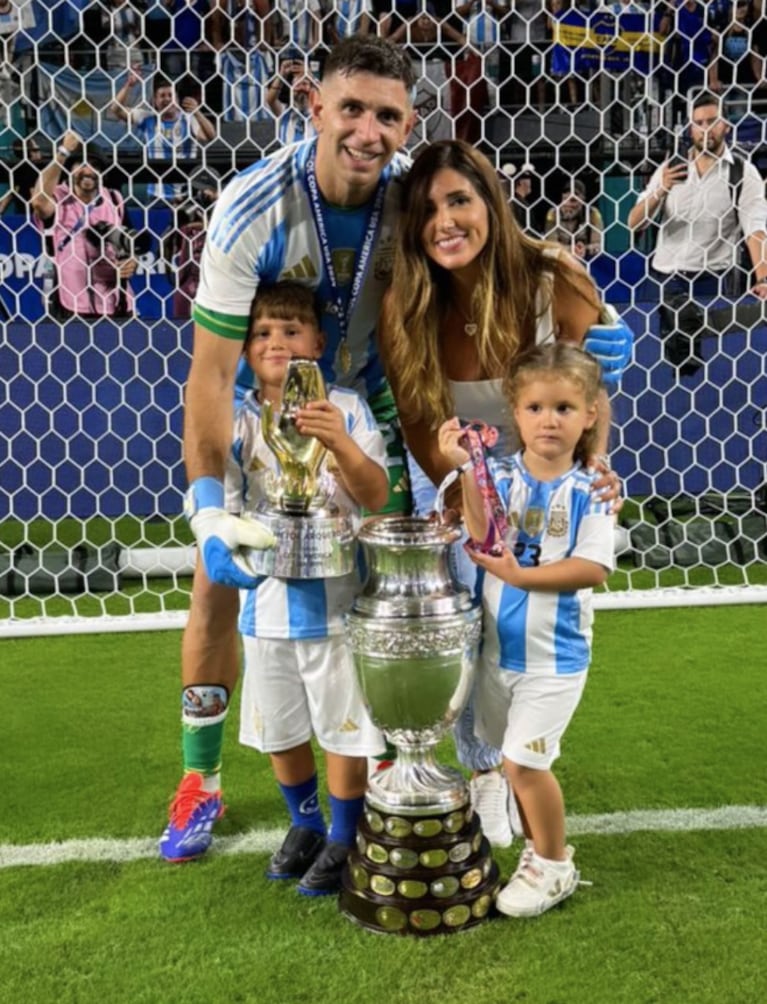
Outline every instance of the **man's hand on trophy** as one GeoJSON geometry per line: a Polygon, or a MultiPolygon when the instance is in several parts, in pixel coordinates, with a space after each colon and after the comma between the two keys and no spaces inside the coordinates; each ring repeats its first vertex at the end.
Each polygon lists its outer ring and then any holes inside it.
{"type": "Polygon", "coordinates": [[[213,477],[201,477],[192,482],[185,496],[185,513],[195,536],[206,573],[211,581],[224,585],[240,588],[252,588],[257,582],[257,578],[245,572],[245,566],[237,553],[240,548],[254,548],[260,550],[274,546],[276,542],[271,532],[256,519],[237,517],[224,510],[224,490],[222,482],[213,477]]]}

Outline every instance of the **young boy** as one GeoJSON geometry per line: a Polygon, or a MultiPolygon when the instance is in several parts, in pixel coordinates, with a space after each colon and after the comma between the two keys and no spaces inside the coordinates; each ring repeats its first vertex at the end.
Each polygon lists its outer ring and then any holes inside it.
{"type": "MultiPolygon", "coordinates": [[[[345,635],[344,617],[360,584],[357,572],[320,581],[263,578],[254,589],[242,591],[240,623],[245,659],[240,735],[241,742],[268,754],[291,817],[291,826],[283,844],[270,861],[266,876],[275,879],[299,877],[298,890],[305,895],[322,895],[339,891],[340,877],[363,808],[367,777],[367,757],[382,754],[385,744],[366,713],[345,635]],[[318,800],[317,778],[310,739],[313,733],[325,753],[330,810],[329,835],[318,800]]],[[[235,420],[235,435],[226,477],[227,507],[230,512],[253,506],[263,497],[266,472],[279,470],[277,460],[263,441],[260,408],[266,399],[280,409],[282,384],[289,359],[297,356],[319,359],[324,345],[312,290],[289,281],[258,289],[244,352],[260,387],[246,396],[235,420]]],[[[317,438],[328,449],[322,473],[336,483],[331,499],[357,515],[362,506],[372,511],[384,506],[388,495],[384,440],[367,405],[354,391],[330,387],[327,400],[313,402],[297,412],[297,431],[317,438]]]]}

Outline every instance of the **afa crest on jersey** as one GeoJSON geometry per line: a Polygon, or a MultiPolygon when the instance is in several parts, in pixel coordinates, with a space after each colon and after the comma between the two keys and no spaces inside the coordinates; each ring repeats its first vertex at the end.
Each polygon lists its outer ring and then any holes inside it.
{"type": "Polygon", "coordinates": [[[553,508],[550,513],[547,530],[549,535],[556,537],[563,536],[567,534],[569,526],[567,512],[565,508],[553,508]]]}

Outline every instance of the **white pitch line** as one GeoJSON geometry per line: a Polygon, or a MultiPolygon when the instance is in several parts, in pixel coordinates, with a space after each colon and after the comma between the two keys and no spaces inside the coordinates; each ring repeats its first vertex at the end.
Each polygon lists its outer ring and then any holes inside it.
{"type": "MultiPolygon", "coordinates": [[[[725,806],[712,809],[637,810],[607,814],[571,815],[567,821],[568,836],[587,835],[623,835],[639,832],[690,832],[698,830],[724,830],[767,827],[767,806],[725,806]]],[[[80,840],[22,845],[0,844],[0,868],[56,865],[73,861],[94,863],[106,861],[121,863],[158,857],[157,838],[114,839],[108,838],[89,838],[80,840]]],[[[210,852],[210,856],[261,853],[270,853],[279,846],[285,834],[285,829],[253,830],[240,834],[215,837],[210,852]]]]}

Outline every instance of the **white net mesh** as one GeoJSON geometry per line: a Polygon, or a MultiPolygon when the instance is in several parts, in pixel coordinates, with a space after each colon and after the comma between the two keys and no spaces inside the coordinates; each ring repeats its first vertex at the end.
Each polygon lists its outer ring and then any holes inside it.
{"type": "MultiPolygon", "coordinates": [[[[559,240],[583,258],[608,302],[614,303],[636,334],[634,359],[615,398],[614,464],[624,483],[620,562],[603,602],[616,604],[762,601],[765,595],[767,336],[761,301],[748,293],[751,280],[685,296],[662,294],[651,267],[664,239],[655,226],[633,236],[627,224],[629,212],[669,155],[683,154],[689,141],[690,97],[707,87],[722,98],[730,148],[762,172],[767,164],[765,59],[767,34],[760,3],[439,2],[256,0],[146,1],[0,0],[0,238],[2,342],[0,349],[0,617],[7,633],[171,625],[183,621],[194,554],[190,534],[180,514],[184,481],[181,459],[182,398],[191,345],[189,314],[207,207],[222,182],[277,146],[311,134],[305,97],[326,46],[348,33],[379,32],[407,47],[419,70],[418,125],[410,145],[457,135],[477,145],[507,174],[517,216],[530,231],[559,240]],[[69,130],[87,140],[87,154],[101,156],[107,184],[126,201],[126,235],[112,241],[110,256],[137,257],[139,269],[124,283],[131,296],[115,305],[130,316],[115,321],[64,317],[51,262],[57,250],[35,225],[29,203],[32,185],[69,130]],[[163,101],[177,101],[184,114],[163,119],[163,101]],[[661,298],[672,307],[664,329],[658,306],[661,298]]],[[[747,169],[729,193],[737,202],[740,185],[758,211],[764,183],[747,169]]],[[[725,206],[712,241],[694,250],[704,257],[736,218],[725,206]]],[[[103,304],[90,299],[77,314],[98,314],[103,304]]],[[[741,264],[738,234],[731,240],[731,264],[741,264]]]]}

